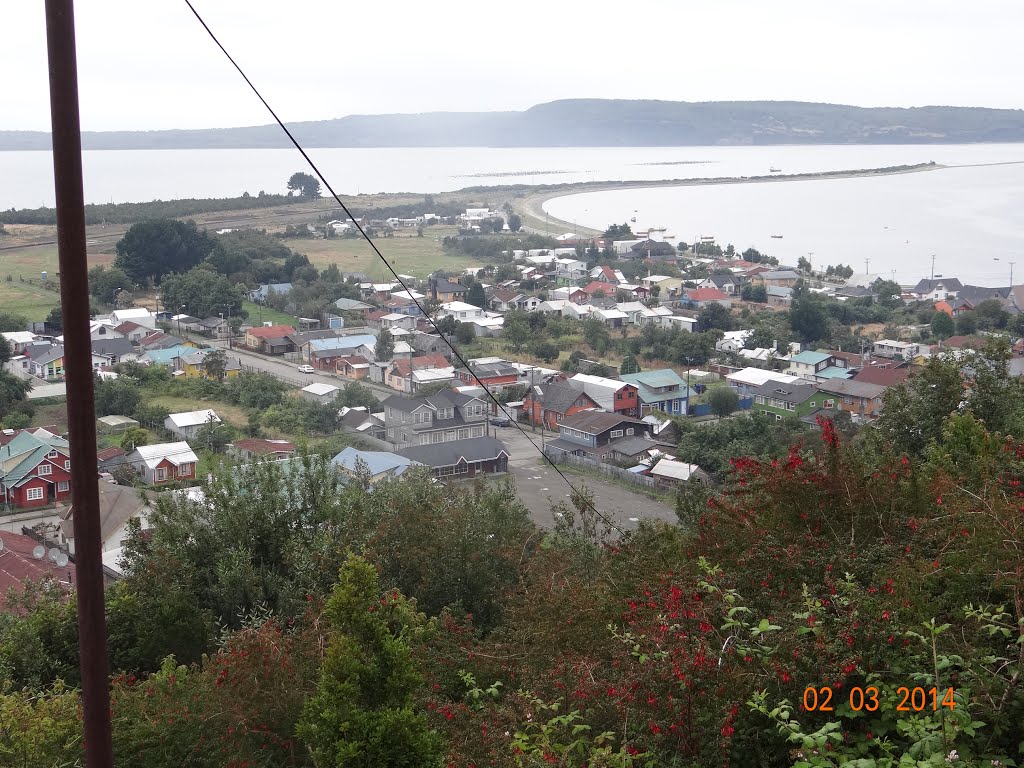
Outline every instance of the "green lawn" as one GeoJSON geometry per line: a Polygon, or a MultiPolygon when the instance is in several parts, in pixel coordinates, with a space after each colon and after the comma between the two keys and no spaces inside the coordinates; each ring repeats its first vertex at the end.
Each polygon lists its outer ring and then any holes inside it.
{"type": "Polygon", "coordinates": [[[248,323],[255,325],[259,325],[263,322],[272,322],[276,325],[289,325],[296,328],[298,324],[298,319],[294,316],[248,301],[244,301],[242,307],[248,314],[248,323]]]}
{"type": "MultiPolygon", "coordinates": [[[[401,231],[391,238],[377,238],[373,241],[398,274],[425,277],[437,269],[461,270],[467,267],[482,265],[478,261],[444,251],[441,244],[444,237],[456,233],[456,228],[449,226],[432,226],[425,229],[423,237],[416,237],[415,231],[401,231]]],[[[306,254],[314,265],[322,269],[333,263],[343,272],[362,272],[376,280],[394,279],[366,241],[361,238],[333,238],[321,240],[291,240],[285,241],[294,251],[306,254]]]]}
{"type": "MultiPolygon", "coordinates": [[[[41,286],[41,271],[48,272],[48,283],[56,288],[59,284],[57,246],[27,246],[14,250],[0,252],[0,310],[21,315],[32,321],[43,321],[50,310],[60,303],[58,290],[47,290],[41,286]]],[[[97,264],[109,264],[113,258],[109,253],[89,256],[90,267],[97,264]]]]}
{"type": "Polygon", "coordinates": [[[147,403],[166,408],[171,412],[188,412],[208,408],[213,409],[223,421],[237,427],[245,427],[249,421],[244,409],[238,406],[213,400],[206,400],[198,401],[192,398],[165,395],[147,398],[147,403]]]}

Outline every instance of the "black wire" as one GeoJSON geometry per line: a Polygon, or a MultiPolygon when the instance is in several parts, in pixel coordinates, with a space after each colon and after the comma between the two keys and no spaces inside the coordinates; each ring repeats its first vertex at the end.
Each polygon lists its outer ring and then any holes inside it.
{"type": "MultiPolygon", "coordinates": [[[[379,258],[406,292],[440,337],[449,347],[462,366],[472,373],[472,370],[457,349],[440,330],[433,318],[426,313],[418,300],[413,297],[411,291],[347,207],[307,153],[217,37],[189,0],[183,0],[213,41],[238,72],[247,84],[310,167],[379,258]]],[[[595,507],[569,480],[559,467],[540,448],[518,422],[514,422],[519,430],[576,495],[573,501],[585,502],[590,509],[611,528],[623,534],[622,529],[595,507]]],[[[501,404],[490,390],[477,379],[478,384],[500,410],[501,404]]]]}

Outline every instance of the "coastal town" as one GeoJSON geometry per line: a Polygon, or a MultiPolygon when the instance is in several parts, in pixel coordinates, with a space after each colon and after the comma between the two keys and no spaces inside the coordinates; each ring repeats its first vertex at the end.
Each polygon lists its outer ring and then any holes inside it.
{"type": "MultiPolygon", "coordinates": [[[[1000,337],[1013,349],[1012,373],[1024,372],[1021,326],[1024,286],[982,287],[939,276],[906,286],[838,264],[815,270],[807,258],[788,266],[751,248],[743,254],[710,242],[683,244],[663,229],[635,232],[625,223],[593,237],[566,233],[539,247],[510,247],[544,237],[509,232],[518,215],[471,207],[454,218],[433,214],[359,222],[366,230],[420,230],[433,224],[456,226],[452,249],[487,241],[503,246],[494,263],[384,281],[297,266],[291,280],[248,285],[243,298],[258,310],[291,316],[289,323],[242,318],[226,303],[217,314],[200,313],[201,296],[170,310],[131,306],[117,287],[109,311],[96,313],[89,331],[98,389],[185,394],[163,398],[168,406],[198,397],[204,408],[174,410],[147,396],[101,398],[98,478],[131,487],[180,489],[202,484],[214,461],[295,461],[300,449],[326,452],[343,481],[368,471],[371,484],[423,466],[438,482],[469,480],[514,472],[540,520],[552,494],[529,487],[539,462],[573,468],[585,483],[616,484],[616,493],[647,495],[650,510],[692,479],[716,483],[722,468],[698,450],[679,451],[682,432],[753,414],[803,430],[817,430],[826,418],[854,430],[869,427],[881,411],[887,391],[917,373],[931,356],[980,348],[1000,337]],[[265,387],[269,381],[276,391],[262,407],[239,408],[245,389],[265,387]],[[301,294],[321,296],[323,313],[299,317],[301,294]],[[303,411],[302,417],[282,417],[281,410],[303,411]]],[[[0,498],[14,532],[31,531],[47,544],[67,549],[73,544],[60,528],[70,495],[68,445],[60,417],[35,421],[31,402],[57,403],[43,412],[59,412],[63,391],[63,336],[48,323],[6,331],[5,372],[30,385],[26,407],[5,417],[0,498]]],[[[348,236],[356,222],[333,219],[323,227],[296,227],[304,237],[348,236]]],[[[111,524],[108,567],[115,570],[127,519],[111,524]]],[[[165,275],[157,304],[174,305],[173,275],[165,275]]],[[[119,507],[138,517],[143,504],[119,507]]],[[[225,230],[214,237],[240,237],[225,230]]]]}

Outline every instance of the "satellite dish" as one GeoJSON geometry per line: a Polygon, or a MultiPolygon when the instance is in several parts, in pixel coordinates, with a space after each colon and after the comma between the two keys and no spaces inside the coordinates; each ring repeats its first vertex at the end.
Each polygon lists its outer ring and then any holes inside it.
{"type": "Polygon", "coordinates": [[[59,549],[55,547],[51,547],[48,552],[48,556],[51,561],[56,562],[60,554],[61,553],[59,549]]]}
{"type": "Polygon", "coordinates": [[[38,545],[33,549],[32,554],[35,559],[40,560],[45,556],[46,552],[46,548],[42,545],[38,545]]]}
{"type": "Polygon", "coordinates": [[[69,563],[69,559],[66,553],[60,552],[56,560],[56,566],[63,568],[69,563]]]}

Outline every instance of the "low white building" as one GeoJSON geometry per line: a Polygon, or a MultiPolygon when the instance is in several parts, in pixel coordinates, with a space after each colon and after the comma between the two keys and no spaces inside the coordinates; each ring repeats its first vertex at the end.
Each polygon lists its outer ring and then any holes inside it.
{"type": "Polygon", "coordinates": [[[301,389],[301,396],[306,399],[311,401],[325,404],[333,401],[341,388],[328,384],[314,382],[301,389]]]}
{"type": "Polygon", "coordinates": [[[474,305],[458,301],[441,304],[436,314],[436,319],[440,320],[445,317],[451,316],[458,320],[463,322],[485,317],[485,314],[483,309],[474,305]]]}
{"type": "Polygon", "coordinates": [[[920,354],[921,346],[916,343],[885,339],[874,342],[873,349],[873,354],[877,356],[906,360],[912,360],[920,354]]]}
{"type": "Polygon", "coordinates": [[[173,434],[186,440],[194,438],[203,426],[210,424],[222,423],[220,417],[211,409],[193,411],[170,414],[165,420],[164,427],[173,434]]]}

